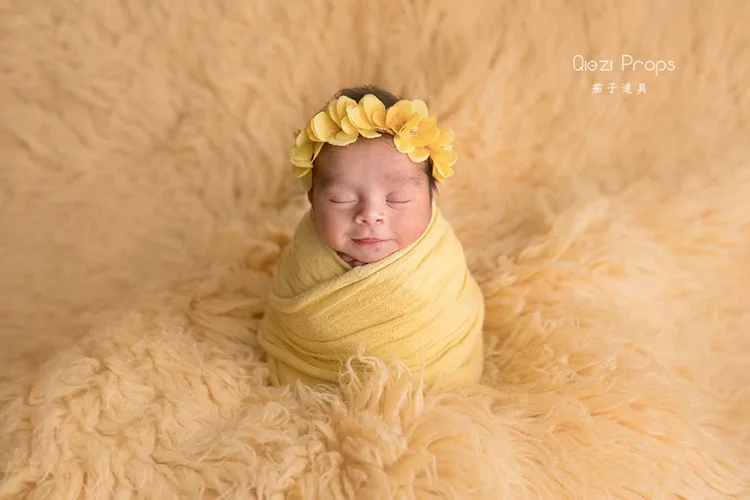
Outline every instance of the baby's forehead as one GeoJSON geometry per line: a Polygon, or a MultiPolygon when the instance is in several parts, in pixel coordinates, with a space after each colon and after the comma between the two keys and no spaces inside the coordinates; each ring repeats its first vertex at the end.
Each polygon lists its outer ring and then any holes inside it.
{"type": "Polygon", "coordinates": [[[396,185],[425,183],[425,175],[421,166],[412,162],[406,155],[394,151],[396,155],[382,155],[382,149],[378,150],[358,148],[352,148],[348,150],[345,148],[324,150],[315,162],[314,173],[316,184],[323,186],[366,178],[370,181],[380,183],[396,185]]]}
{"type": "Polygon", "coordinates": [[[412,164],[405,167],[401,166],[391,166],[391,168],[384,168],[378,165],[373,165],[366,171],[348,168],[346,164],[335,164],[324,162],[319,168],[316,166],[314,174],[316,183],[322,187],[357,180],[366,177],[368,181],[391,185],[417,185],[424,184],[425,180],[425,176],[417,164],[412,164]]]}

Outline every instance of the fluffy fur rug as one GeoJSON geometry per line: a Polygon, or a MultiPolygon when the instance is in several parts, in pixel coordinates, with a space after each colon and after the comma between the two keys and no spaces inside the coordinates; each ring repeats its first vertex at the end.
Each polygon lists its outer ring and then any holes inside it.
{"type": "Polygon", "coordinates": [[[523,2],[471,0],[307,1],[25,0],[0,5],[0,498],[458,498],[559,499],[602,498],[695,499],[750,498],[750,291],[750,31],[750,4],[746,0],[649,2],[523,2]],[[486,369],[483,386],[460,391],[432,393],[401,373],[379,370],[373,379],[346,382],[337,394],[270,388],[255,337],[276,260],[306,204],[290,175],[286,154],[294,131],[340,87],[373,82],[409,97],[423,97],[445,125],[456,129],[460,164],[439,202],[458,232],[487,300],[486,369]]]}

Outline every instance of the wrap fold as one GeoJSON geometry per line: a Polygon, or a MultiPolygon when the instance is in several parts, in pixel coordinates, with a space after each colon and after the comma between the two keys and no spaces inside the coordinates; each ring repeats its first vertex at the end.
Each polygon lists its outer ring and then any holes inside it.
{"type": "Polygon", "coordinates": [[[297,379],[308,385],[335,383],[344,364],[351,361],[355,369],[365,369],[355,361],[358,354],[379,358],[387,363],[397,359],[417,376],[423,376],[426,383],[473,384],[479,381],[483,368],[483,342],[484,300],[480,289],[467,267],[463,248],[450,225],[433,201],[431,220],[426,230],[415,243],[377,262],[354,268],[342,260],[334,250],[324,243],[315,230],[312,210],[308,211],[297,226],[291,243],[281,255],[267,308],[257,339],[266,352],[270,373],[270,382],[274,385],[293,385],[297,379]]]}

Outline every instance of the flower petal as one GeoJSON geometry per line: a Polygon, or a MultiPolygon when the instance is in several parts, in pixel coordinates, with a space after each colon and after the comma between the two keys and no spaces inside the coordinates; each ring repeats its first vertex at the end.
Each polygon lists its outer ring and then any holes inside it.
{"type": "MultiPolygon", "coordinates": [[[[380,111],[385,112],[385,107],[383,103],[375,96],[371,94],[366,94],[368,95],[363,96],[359,103],[364,110],[371,124],[377,125],[374,119],[374,114],[380,111]]],[[[382,125],[384,127],[384,121],[382,125]]]]}
{"type": "Polygon", "coordinates": [[[440,164],[449,167],[456,163],[457,157],[456,153],[452,149],[448,149],[444,148],[435,150],[430,147],[427,148],[430,149],[430,156],[432,159],[434,164],[440,164]]]}
{"type": "Polygon", "coordinates": [[[293,163],[308,162],[312,161],[314,150],[314,146],[312,142],[307,143],[302,145],[294,148],[290,151],[290,158],[293,163]]]}
{"type": "Polygon", "coordinates": [[[376,110],[372,115],[372,122],[376,128],[384,130],[386,129],[386,110],[376,110]]]}
{"type": "Polygon", "coordinates": [[[408,133],[414,131],[417,126],[422,118],[419,114],[413,113],[402,126],[401,129],[396,132],[401,133],[408,133]]]}
{"type": "Polygon", "coordinates": [[[423,147],[417,147],[412,151],[407,154],[411,160],[416,163],[420,163],[428,159],[430,155],[430,151],[423,147]]]}
{"type": "Polygon", "coordinates": [[[444,180],[454,175],[453,169],[449,166],[445,164],[438,161],[439,162],[433,162],[433,176],[440,184],[444,184],[444,180]]]}
{"type": "Polygon", "coordinates": [[[445,181],[445,177],[435,173],[435,171],[433,168],[433,177],[439,184],[444,185],[445,181]]]}
{"type": "Polygon", "coordinates": [[[415,149],[410,137],[403,135],[395,135],[394,138],[394,144],[399,152],[404,153],[409,153],[415,149]]]}
{"type": "Polygon", "coordinates": [[[342,131],[340,131],[333,137],[329,139],[329,143],[335,146],[345,146],[350,144],[356,141],[359,135],[349,135],[342,131]]]}
{"type": "Polygon", "coordinates": [[[350,135],[354,135],[355,137],[358,135],[358,131],[356,127],[352,123],[348,117],[349,116],[344,116],[341,121],[341,129],[345,134],[350,135]]]}
{"type": "Polygon", "coordinates": [[[295,177],[299,178],[305,175],[311,171],[312,169],[312,163],[307,163],[309,164],[305,164],[293,165],[293,173],[295,177]]]}
{"type": "Polygon", "coordinates": [[[340,96],[336,103],[336,111],[340,120],[343,120],[347,113],[347,109],[357,105],[356,101],[346,96],[340,96]]]}
{"type": "Polygon", "coordinates": [[[305,144],[310,143],[310,139],[307,133],[307,130],[303,129],[304,130],[297,131],[295,135],[295,145],[298,147],[302,146],[305,144]]]}
{"type": "Polygon", "coordinates": [[[362,136],[366,138],[376,138],[381,136],[382,134],[373,130],[366,130],[362,129],[359,131],[362,136]]]}
{"type": "Polygon", "coordinates": [[[314,149],[312,157],[312,162],[316,159],[325,143],[321,142],[317,142],[315,143],[314,144],[314,149]]]}
{"type": "Polygon", "coordinates": [[[315,134],[310,123],[309,122],[304,130],[308,137],[311,141],[320,141],[320,140],[315,134]]]}
{"type": "Polygon", "coordinates": [[[374,130],[374,127],[371,123],[369,119],[363,106],[362,105],[358,105],[347,109],[347,116],[351,124],[355,127],[361,131],[364,130],[374,130]]]}
{"type": "Polygon", "coordinates": [[[433,145],[436,149],[452,143],[453,143],[455,139],[455,135],[452,129],[448,128],[443,128],[439,130],[439,134],[437,138],[433,141],[433,145]]]}
{"type": "Polygon", "coordinates": [[[394,133],[398,133],[402,130],[403,126],[414,114],[413,107],[410,101],[406,100],[400,100],[386,111],[386,127],[394,133]]]}
{"type": "Polygon", "coordinates": [[[425,119],[429,117],[426,103],[422,100],[418,99],[411,101],[413,108],[414,112],[418,113],[421,117],[425,119]]]}
{"type": "Polygon", "coordinates": [[[326,112],[320,112],[315,115],[310,124],[312,130],[319,141],[325,142],[339,130],[339,127],[326,112]]]}
{"type": "Polygon", "coordinates": [[[338,113],[337,108],[337,101],[331,101],[328,105],[327,112],[328,114],[336,124],[340,126],[341,120],[341,118],[338,113]]]}
{"type": "Polygon", "coordinates": [[[412,140],[416,147],[424,147],[436,140],[439,134],[439,130],[437,127],[437,117],[431,117],[421,121],[416,131],[412,137],[412,140]]]}

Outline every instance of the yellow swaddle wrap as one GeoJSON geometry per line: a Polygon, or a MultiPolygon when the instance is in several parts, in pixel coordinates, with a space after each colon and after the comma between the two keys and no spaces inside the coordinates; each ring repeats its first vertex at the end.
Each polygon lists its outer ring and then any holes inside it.
{"type": "Polygon", "coordinates": [[[484,303],[482,293],[467,267],[462,246],[450,225],[433,201],[431,219],[427,229],[415,243],[377,262],[354,268],[342,260],[334,250],[324,243],[315,230],[312,210],[301,219],[290,246],[281,254],[269,302],[258,336],[259,343],[266,350],[272,385],[294,384],[297,379],[307,384],[335,383],[344,364],[359,353],[388,362],[396,358],[417,376],[423,375],[426,384],[438,380],[451,384],[473,384],[479,381],[483,368],[483,337],[484,303]]]}

